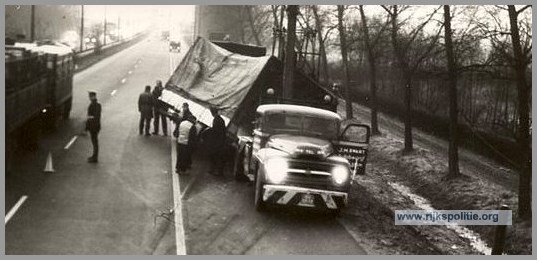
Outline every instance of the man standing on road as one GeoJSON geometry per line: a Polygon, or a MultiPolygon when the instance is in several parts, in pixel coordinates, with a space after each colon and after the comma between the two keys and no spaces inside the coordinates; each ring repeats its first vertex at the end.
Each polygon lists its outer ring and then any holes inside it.
{"type": "Polygon", "coordinates": [[[210,111],[213,117],[214,117],[210,134],[211,144],[211,168],[209,173],[213,175],[218,175],[222,176],[224,167],[224,160],[223,149],[224,151],[226,132],[225,123],[221,116],[219,115],[216,107],[211,107],[210,111]]]}
{"type": "Polygon", "coordinates": [[[100,124],[101,114],[101,104],[97,102],[96,92],[90,91],[89,94],[90,104],[88,108],[86,126],[86,131],[89,131],[93,148],[93,152],[92,156],[88,158],[88,162],[93,163],[98,163],[98,154],[99,150],[98,139],[98,134],[101,128],[100,124]]]}
{"type": "Polygon", "coordinates": [[[160,80],[156,80],[156,85],[153,89],[152,93],[154,105],[153,109],[154,113],[154,130],[153,135],[158,135],[159,129],[159,120],[163,121],[162,122],[162,127],[164,136],[167,136],[167,120],[165,114],[162,113],[158,110],[163,108],[160,102],[158,102],[159,97],[162,95],[163,88],[162,83],[160,80]]]}
{"type": "Polygon", "coordinates": [[[177,147],[176,173],[180,174],[182,173],[186,173],[187,170],[190,169],[192,161],[192,155],[194,148],[196,137],[197,131],[195,125],[196,119],[193,115],[189,115],[180,122],[178,126],[177,147]]]}
{"type": "Polygon", "coordinates": [[[140,113],[139,132],[140,135],[144,134],[143,133],[144,127],[145,125],[145,134],[146,136],[150,136],[149,132],[150,128],[150,122],[152,117],[153,111],[153,97],[151,94],[151,87],[146,85],[145,90],[146,91],[139,95],[138,103],[138,109],[140,113]]]}

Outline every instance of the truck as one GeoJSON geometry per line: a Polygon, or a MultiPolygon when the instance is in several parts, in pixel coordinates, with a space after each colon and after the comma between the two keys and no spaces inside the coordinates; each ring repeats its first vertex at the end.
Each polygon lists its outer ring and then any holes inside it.
{"type": "Polygon", "coordinates": [[[357,174],[364,174],[366,162],[370,131],[369,126],[363,124],[346,122],[337,113],[327,110],[309,106],[279,103],[260,105],[256,110],[255,128],[251,135],[239,136],[239,145],[234,165],[234,173],[237,180],[247,178],[255,183],[255,191],[254,204],[256,209],[260,211],[265,209],[266,204],[274,204],[321,208],[331,211],[337,215],[347,204],[349,191],[352,183],[357,174]]]}
{"type": "Polygon", "coordinates": [[[179,111],[183,103],[188,103],[192,114],[197,117],[201,129],[209,128],[213,121],[208,108],[216,107],[226,123],[229,152],[235,178],[239,181],[253,181],[255,185],[253,200],[256,210],[263,211],[268,204],[322,208],[337,214],[347,205],[350,188],[355,177],[365,172],[370,131],[368,125],[342,119],[336,112],[337,96],[299,71],[295,71],[295,80],[293,86],[293,99],[283,98],[283,62],[272,56],[266,56],[261,47],[227,42],[212,42],[199,37],[169,79],[159,100],[166,113],[171,117],[179,111]]]}
{"type": "Polygon", "coordinates": [[[17,43],[5,46],[5,56],[6,116],[6,153],[8,172],[10,168],[10,160],[17,147],[32,148],[37,146],[39,135],[42,130],[54,130],[59,119],[69,117],[72,105],[74,65],[74,53],[70,48],[58,45],[34,43],[17,43]]]}

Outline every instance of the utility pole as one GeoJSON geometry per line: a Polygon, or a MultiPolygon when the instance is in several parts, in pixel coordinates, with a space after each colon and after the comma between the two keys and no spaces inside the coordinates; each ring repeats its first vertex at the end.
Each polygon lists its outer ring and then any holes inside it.
{"type": "Polygon", "coordinates": [[[104,34],[103,41],[103,42],[104,47],[107,43],[106,42],[107,26],[107,11],[106,13],[107,9],[105,5],[104,10],[104,29],[103,36],[104,34]]]}
{"type": "Polygon", "coordinates": [[[80,34],[80,49],[81,53],[83,51],[84,41],[84,5],[81,5],[81,17],[80,34]]]}
{"type": "Polygon", "coordinates": [[[117,41],[119,41],[121,37],[120,36],[120,14],[118,13],[117,28],[117,41]]]}
{"type": "Polygon", "coordinates": [[[31,42],[34,42],[35,40],[35,5],[31,5],[31,19],[30,38],[31,42]]]}
{"type": "Polygon", "coordinates": [[[283,98],[292,98],[293,96],[294,70],[295,72],[295,53],[296,29],[296,18],[299,12],[298,5],[289,5],[287,8],[288,24],[285,59],[284,67],[283,82],[283,98]]]}

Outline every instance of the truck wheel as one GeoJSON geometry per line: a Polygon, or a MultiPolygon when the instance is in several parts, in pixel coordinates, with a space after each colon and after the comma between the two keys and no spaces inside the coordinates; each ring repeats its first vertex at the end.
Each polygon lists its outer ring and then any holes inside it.
{"type": "Polygon", "coordinates": [[[234,176],[236,181],[240,181],[243,180],[244,170],[242,166],[244,158],[244,149],[242,149],[238,148],[240,149],[236,154],[234,162],[234,176]]]}
{"type": "Polygon", "coordinates": [[[42,127],[43,126],[44,133],[49,133],[55,130],[57,125],[56,125],[58,117],[57,111],[58,110],[53,107],[48,107],[45,112],[40,115],[43,121],[42,127]]]}
{"type": "Polygon", "coordinates": [[[72,108],[72,98],[69,98],[63,105],[63,109],[62,118],[65,120],[69,119],[71,110],[72,108]]]}
{"type": "Polygon", "coordinates": [[[260,175],[260,171],[258,169],[257,172],[255,176],[255,184],[256,182],[255,189],[255,207],[258,212],[263,212],[265,209],[265,203],[263,200],[263,193],[264,195],[263,186],[263,182],[261,176],[258,175],[260,175]]]}
{"type": "Polygon", "coordinates": [[[337,209],[330,210],[329,215],[335,218],[342,216],[341,215],[341,209],[339,208],[337,209]]]}

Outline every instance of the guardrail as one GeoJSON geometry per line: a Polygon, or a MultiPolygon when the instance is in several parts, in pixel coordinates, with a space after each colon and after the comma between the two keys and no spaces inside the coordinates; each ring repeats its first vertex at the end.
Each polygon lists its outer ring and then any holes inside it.
{"type": "Polygon", "coordinates": [[[148,33],[139,33],[127,39],[122,40],[111,43],[100,47],[99,52],[98,49],[94,47],[80,52],[75,52],[75,60],[76,66],[75,70],[78,72],[86,68],[99,61],[101,56],[107,56],[112,54],[122,49],[122,47],[126,47],[131,44],[135,43],[145,37],[148,33]]]}

